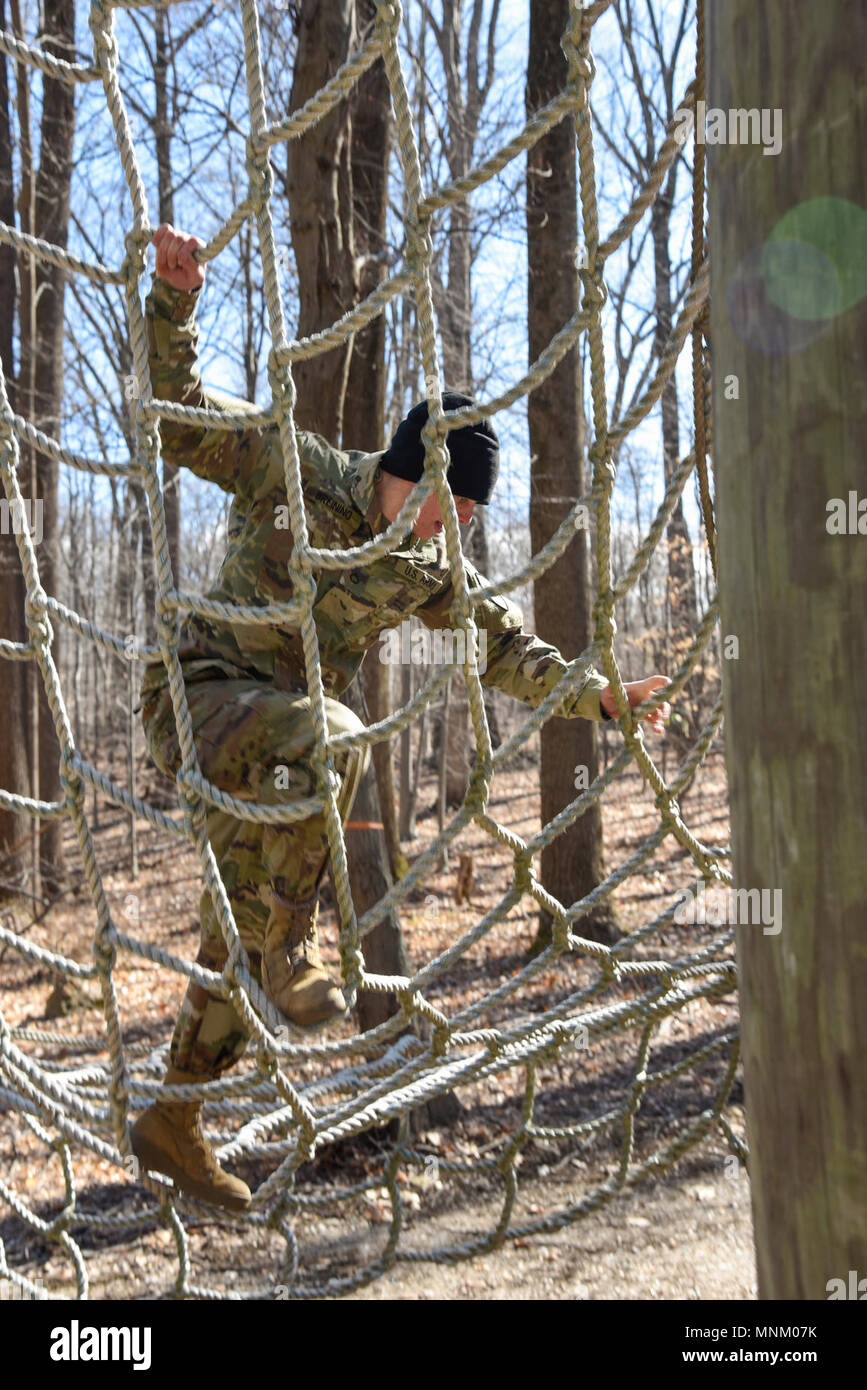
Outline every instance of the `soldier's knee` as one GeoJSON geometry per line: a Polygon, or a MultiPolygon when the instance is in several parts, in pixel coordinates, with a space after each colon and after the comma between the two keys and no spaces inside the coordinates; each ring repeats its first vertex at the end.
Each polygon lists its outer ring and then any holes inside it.
{"type": "MultiPolygon", "coordinates": [[[[365,724],[351,709],[337,701],[326,699],[326,715],[329,739],[344,735],[354,738],[367,730],[365,724]]],[[[337,755],[336,761],[356,776],[361,776],[367,769],[370,759],[370,745],[357,742],[353,742],[351,746],[337,755]]]]}
{"type": "Polygon", "coordinates": [[[366,727],[361,719],[348,706],[326,697],[325,706],[329,737],[334,737],[345,734],[354,735],[364,731],[366,727]]]}

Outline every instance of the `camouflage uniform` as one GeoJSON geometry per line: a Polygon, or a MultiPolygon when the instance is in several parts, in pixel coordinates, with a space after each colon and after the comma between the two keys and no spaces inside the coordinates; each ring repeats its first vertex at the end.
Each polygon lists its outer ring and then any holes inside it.
{"type": "MultiPolygon", "coordinates": [[[[205,776],[234,795],[273,804],[315,794],[315,779],[309,756],[314,740],[299,632],[278,626],[230,625],[192,615],[183,626],[179,648],[198,757],[205,776]],[[288,768],[288,777],[276,778],[277,767],[288,768]]],[[[226,552],[211,598],[250,606],[291,600],[294,591],[287,563],[292,544],[277,427],[224,431],[163,421],[161,427],[164,456],[233,494],[226,552]]],[[[411,534],[390,554],[368,566],[320,571],[314,609],[330,733],[359,729],[357,718],[333,697],[345,690],[381,633],[412,613],[431,629],[451,628],[454,593],[442,534],[423,541],[411,534]]],[[[208,830],[245,948],[257,976],[271,892],[291,901],[314,894],[326,866],[328,850],[322,814],[293,825],[264,828],[211,809],[208,830]]],[[[337,450],[315,434],[298,432],[302,482],[310,542],[316,548],[343,549],[364,544],[389,524],[376,505],[374,489],[382,454],[337,450]]],[[[196,292],[179,292],[157,277],[145,305],[154,396],[191,405],[244,407],[226,394],[203,388],[197,366],[196,292]]],[[[482,681],[536,707],[564,674],[567,666],[557,650],[523,629],[520,611],[503,597],[490,597],[474,607],[475,622],[486,631],[487,662],[482,681]]],[[[170,1060],[182,1070],[213,1077],[242,1054],[247,1038],[233,1008],[191,983],[175,1029],[170,1060]]],[[[144,727],[154,762],[170,776],[179,766],[179,748],[164,666],[148,665],[142,687],[144,727]]],[[[208,892],[201,900],[202,943],[198,961],[220,970],[227,956],[208,892]]],[[[351,750],[334,761],[341,780],[340,811],[345,819],[368,760],[368,750],[351,750]]],[[[592,671],[578,694],[566,698],[560,714],[599,719],[604,677],[592,671]]],[[[470,588],[486,582],[465,560],[470,588]]]]}

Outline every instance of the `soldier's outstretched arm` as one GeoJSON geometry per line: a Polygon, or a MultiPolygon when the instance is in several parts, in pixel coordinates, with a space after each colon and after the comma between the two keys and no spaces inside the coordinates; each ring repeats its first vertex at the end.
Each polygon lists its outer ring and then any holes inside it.
{"type": "MultiPolygon", "coordinates": [[[[503,595],[487,597],[473,606],[473,615],[480,632],[479,666],[482,683],[497,689],[533,707],[537,707],[567,672],[568,664],[557,649],[524,629],[522,611],[503,595]]],[[[607,686],[605,677],[589,666],[586,678],[578,690],[567,696],[558,714],[601,720],[606,717],[600,705],[600,695],[607,686]]],[[[450,607],[454,599],[454,586],[450,584],[415,612],[430,629],[456,627],[450,607]]],[[[488,582],[465,558],[464,563],[470,590],[488,582]]]]}
{"type": "MultiPolygon", "coordinates": [[[[200,239],[175,230],[170,224],[163,223],[154,234],[156,262],[154,279],[145,307],[151,381],[154,397],[190,406],[243,410],[246,402],[203,386],[198,365],[198,326],[195,319],[196,303],[205,278],[206,266],[194,259],[193,251],[204,244],[200,239]]],[[[163,419],[160,424],[163,455],[174,464],[186,467],[229,492],[243,491],[261,463],[262,433],[257,427],[222,430],[193,423],[182,424],[163,419]]]]}
{"type": "MultiPolygon", "coordinates": [[[[479,656],[480,678],[484,684],[500,690],[535,708],[546,698],[566,673],[569,665],[558,650],[535,635],[524,631],[522,614],[519,608],[502,595],[487,597],[474,605],[473,616],[479,630],[480,651],[479,656]]],[[[616,715],[614,696],[604,675],[589,665],[584,680],[575,692],[566,696],[556,713],[565,717],[582,717],[595,720],[610,719],[616,715]]],[[[452,583],[416,612],[429,628],[456,626],[449,608],[455,596],[452,583]]],[[[635,707],[668,681],[665,676],[656,675],[624,686],[631,707],[635,707]]],[[[661,733],[670,714],[670,706],[666,702],[644,719],[654,732],[661,733]]],[[[465,559],[469,589],[473,589],[489,582],[465,559]]]]}

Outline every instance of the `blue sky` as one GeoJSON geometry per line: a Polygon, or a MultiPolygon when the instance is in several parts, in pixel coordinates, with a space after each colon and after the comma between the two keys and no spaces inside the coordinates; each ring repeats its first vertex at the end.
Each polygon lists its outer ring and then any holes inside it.
{"type": "MultiPolygon", "coordinates": [[[[234,11],[214,7],[207,29],[198,34],[181,56],[181,69],[196,63],[193,99],[173,148],[179,186],[176,195],[176,222],[208,236],[243,191],[243,135],[221,130],[214,111],[225,106],[227,85],[238,76],[228,107],[242,132],[247,120],[239,19],[234,11]],[[184,172],[205,156],[208,177],[186,182],[184,172]],[[226,151],[237,151],[232,189],[226,151]],[[209,41],[222,35],[227,43],[209,53],[209,41]]],[[[518,201],[485,240],[474,269],[475,363],[484,380],[481,396],[497,395],[526,370],[526,274],[523,206],[518,201]]],[[[117,264],[122,256],[122,236],[132,217],[101,87],[79,88],[77,139],[78,159],[72,207],[108,262],[117,264]]],[[[226,254],[209,271],[209,291],[202,302],[203,366],[210,380],[236,391],[243,385],[235,349],[239,337],[232,307],[233,261],[226,254]]],[[[498,34],[497,77],[489,105],[507,116],[507,128],[497,131],[495,145],[520,130],[524,117],[524,83],[529,17],[528,0],[503,0],[498,34]]],[[[494,527],[525,528],[530,490],[525,407],[521,402],[496,420],[503,444],[501,482],[489,515],[494,527]]],[[[598,70],[591,97],[617,139],[636,121],[635,101],[620,65],[622,50],[613,13],[607,13],[594,29],[593,51],[598,70]]],[[[118,13],[116,22],[128,98],[150,106],[153,97],[136,27],[143,17],[118,13]]],[[[604,236],[626,208],[629,193],[617,164],[599,138],[596,146],[601,225],[604,236]]],[[[646,495],[648,518],[662,491],[661,436],[657,410],[634,435],[630,447],[651,467],[653,482],[646,495]]],[[[77,409],[73,376],[69,373],[65,442],[90,451],[97,446],[86,416],[77,409]]],[[[475,194],[472,202],[481,215],[500,205],[510,182],[523,188],[522,156],[502,176],[475,194]]],[[[685,168],[679,179],[679,201],[673,223],[672,258],[675,262],[688,251],[689,179],[685,168]]],[[[636,280],[635,317],[653,304],[652,264],[646,256],[636,280]]],[[[682,454],[691,442],[688,345],[681,370],[682,454]]],[[[157,223],[154,163],[148,141],[139,138],[137,149],[148,187],[152,222],[157,223]]],[[[271,91],[275,110],[284,109],[292,75],[282,66],[274,76],[271,91]]],[[[674,88],[681,93],[689,80],[695,47],[690,33],[683,45],[683,67],[674,88]]],[[[184,3],[170,12],[175,32],[207,7],[184,3]]],[[[73,332],[86,343],[88,331],[71,294],[66,306],[73,332]]],[[[291,263],[285,273],[287,320],[293,322],[291,263]]],[[[690,486],[686,493],[687,518],[695,535],[697,515],[690,486]]],[[[94,377],[113,389],[109,372],[93,357],[94,377]]],[[[605,271],[609,283],[616,284],[622,258],[614,257],[605,271]]],[[[70,244],[90,259],[83,236],[72,229],[70,244]]],[[[77,39],[84,52],[90,42],[83,11],[77,39]]],[[[658,5],[663,27],[672,23],[671,7],[658,5]]],[[[134,131],[141,138],[143,124],[129,107],[134,131]]],[[[279,209],[278,236],[286,238],[285,219],[279,209]]],[[[118,458],[124,455],[123,441],[115,432],[118,458]]],[[[264,374],[260,374],[259,400],[265,399],[264,374]]],[[[610,311],[605,317],[610,360],[610,311]]],[[[184,489],[201,486],[185,477],[184,489]]],[[[691,140],[683,154],[691,158],[691,140]]],[[[271,18],[262,4],[263,21],[271,18]]]]}

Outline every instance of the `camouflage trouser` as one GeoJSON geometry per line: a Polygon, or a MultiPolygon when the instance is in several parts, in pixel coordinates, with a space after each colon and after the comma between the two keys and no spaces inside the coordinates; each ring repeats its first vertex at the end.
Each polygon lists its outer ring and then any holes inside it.
{"type": "MultiPolygon", "coordinates": [[[[315,774],[309,758],[315,740],[309,697],[244,680],[220,679],[188,683],[187,696],[198,759],[204,776],[220,789],[241,798],[271,805],[288,803],[316,794],[315,774]]],[[[207,818],[208,833],[254,977],[261,982],[261,955],[273,892],[285,899],[307,899],[315,893],[326,867],[329,849],[323,812],[303,821],[280,826],[265,826],[237,819],[213,807],[207,818]]],[[[211,1078],[233,1065],[245,1050],[249,1035],[232,1005],[191,980],[178,1017],[170,1049],[170,1061],[180,1070],[211,1078]]],[[[166,689],[144,706],[143,720],[150,751],[159,769],[173,777],[181,763],[171,699],[166,689]]],[[[219,972],[228,956],[208,889],[200,897],[201,943],[197,963],[219,972]]],[[[341,785],[337,803],[344,821],[369,760],[369,750],[364,746],[333,757],[341,785]]],[[[351,710],[333,699],[324,700],[329,735],[357,732],[364,726],[351,710]]]]}

